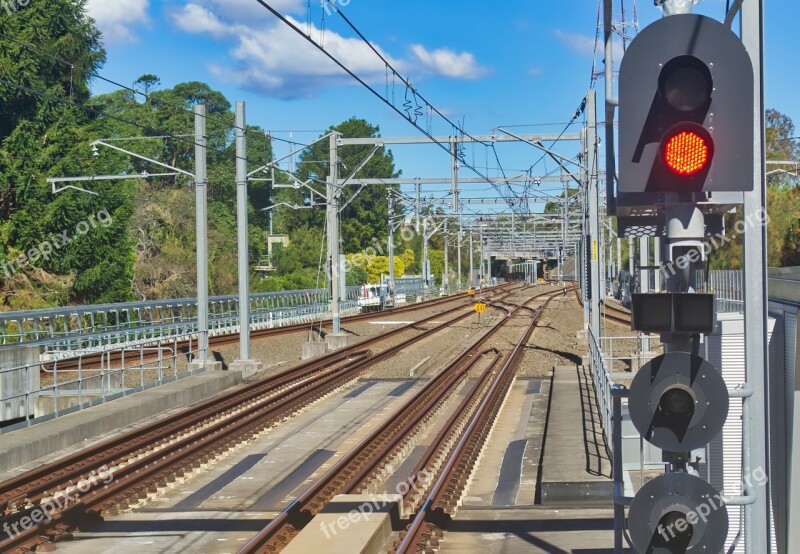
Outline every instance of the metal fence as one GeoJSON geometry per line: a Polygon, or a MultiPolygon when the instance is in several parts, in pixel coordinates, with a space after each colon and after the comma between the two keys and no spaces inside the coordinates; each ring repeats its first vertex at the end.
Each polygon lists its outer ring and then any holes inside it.
{"type": "Polygon", "coordinates": [[[708,272],[707,287],[706,292],[714,293],[716,297],[716,306],[717,312],[724,313],[743,313],[744,307],[744,298],[743,293],[744,289],[743,272],[739,270],[712,270],[708,272]]]}
{"type": "MultiPolygon", "coordinates": [[[[5,432],[192,375],[205,370],[189,363],[197,353],[196,299],[171,300],[72,307],[0,314],[0,336],[6,352],[0,364],[0,421],[13,422],[0,430],[5,432]]],[[[263,329],[321,320],[329,316],[326,289],[305,290],[251,295],[251,329],[263,329]]],[[[212,297],[209,302],[209,336],[230,334],[239,332],[238,298],[234,296],[212,297]]],[[[360,286],[347,287],[347,299],[339,305],[343,316],[360,312],[357,300],[360,286]]],[[[421,298],[421,285],[410,281],[403,285],[410,298],[421,298]]]]}
{"type": "MultiPolygon", "coordinates": [[[[21,344],[40,345],[51,351],[67,351],[137,344],[143,340],[163,340],[195,333],[197,329],[197,302],[195,298],[69,307],[40,310],[0,313],[0,345],[21,344]]],[[[321,316],[327,313],[327,289],[308,289],[304,290],[254,294],[250,296],[251,325],[255,327],[295,323],[307,317],[321,316]]],[[[225,332],[238,325],[239,304],[237,296],[218,296],[209,298],[209,332],[213,334],[225,332]]],[[[346,300],[342,306],[344,310],[353,309],[358,295],[359,286],[347,287],[346,300]]]]}

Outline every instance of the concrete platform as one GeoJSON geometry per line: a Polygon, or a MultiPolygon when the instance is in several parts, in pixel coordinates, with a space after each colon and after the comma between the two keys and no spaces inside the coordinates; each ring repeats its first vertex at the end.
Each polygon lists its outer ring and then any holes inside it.
{"type": "MultiPolygon", "coordinates": [[[[166,490],[135,511],[107,517],[105,522],[89,530],[75,533],[74,540],[58,543],[59,554],[181,554],[186,553],[233,554],[278,514],[293,502],[297,495],[385,419],[422,386],[423,381],[416,381],[412,387],[395,396],[399,383],[392,381],[362,381],[345,388],[311,405],[289,420],[260,434],[209,464],[179,479],[166,490]]],[[[316,548],[310,554],[324,554],[328,548],[316,548]]],[[[340,535],[352,532],[352,526],[345,531],[336,531],[340,535]]]]}
{"type": "Polygon", "coordinates": [[[492,432],[490,446],[482,452],[481,460],[470,479],[470,483],[462,503],[463,507],[492,507],[529,506],[535,503],[542,438],[550,383],[539,379],[516,379],[492,432]]]}
{"type": "Polygon", "coordinates": [[[340,554],[377,554],[385,551],[385,545],[392,535],[393,529],[401,529],[399,508],[402,503],[402,496],[398,494],[370,495],[361,494],[338,495],[281,551],[285,554],[306,554],[313,553],[340,554]]]}
{"type": "Polygon", "coordinates": [[[597,408],[588,367],[572,366],[555,366],[552,388],[552,394],[544,447],[544,460],[541,479],[541,504],[563,504],[578,503],[582,506],[589,504],[613,507],[613,483],[611,479],[612,468],[602,433],[601,422],[597,408]]]}
{"type": "Polygon", "coordinates": [[[473,508],[460,510],[457,518],[451,523],[440,544],[439,554],[613,554],[613,510],[599,509],[551,508],[538,507],[527,509],[479,509],[473,508]]]}
{"type": "Polygon", "coordinates": [[[242,383],[241,373],[237,371],[215,371],[192,376],[164,385],[133,394],[25,428],[3,434],[0,440],[0,473],[4,473],[52,454],[64,451],[134,423],[162,415],[166,412],[207,398],[242,383]]]}

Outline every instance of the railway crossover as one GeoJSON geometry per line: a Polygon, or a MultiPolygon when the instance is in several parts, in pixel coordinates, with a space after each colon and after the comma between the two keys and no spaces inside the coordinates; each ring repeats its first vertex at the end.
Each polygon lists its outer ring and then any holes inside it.
{"type": "MultiPolygon", "coordinates": [[[[280,373],[268,379],[235,390],[163,419],[25,473],[0,485],[0,525],[13,531],[1,537],[0,551],[46,550],[54,542],[70,538],[72,530],[97,521],[104,516],[131,509],[171,483],[287,418],[318,400],[353,381],[376,364],[466,318],[473,313],[462,299],[456,306],[280,373]],[[421,326],[429,323],[435,326],[424,331],[421,326]]],[[[490,297],[505,298],[513,294],[512,290],[499,289],[491,292],[490,297]]]]}

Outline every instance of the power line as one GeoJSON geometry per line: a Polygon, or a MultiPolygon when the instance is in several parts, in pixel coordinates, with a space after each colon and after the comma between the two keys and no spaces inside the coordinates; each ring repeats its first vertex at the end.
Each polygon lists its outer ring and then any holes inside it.
{"type": "MultiPolygon", "coordinates": [[[[141,96],[148,101],[152,100],[150,95],[133,88],[117,82],[102,75],[96,72],[76,67],[75,63],[43,50],[35,46],[8,35],[0,31],[0,37],[15,43],[38,54],[40,54],[69,66],[73,70],[77,69],[89,77],[92,77],[107,83],[141,96]]],[[[159,104],[189,113],[194,114],[193,110],[179,105],[157,100],[159,104]]],[[[235,122],[233,125],[218,118],[207,114],[205,119],[222,124],[230,128],[236,129],[235,122]]]]}
{"type": "Polygon", "coordinates": [[[410,81],[402,76],[391,64],[355,26],[337,6],[331,0],[325,0],[327,4],[331,5],[338,14],[361,39],[384,63],[386,67],[392,71],[393,75],[398,77],[405,86],[415,94],[415,97],[424,102],[426,106],[438,115],[460,133],[468,137],[476,142],[480,142],[464,130],[463,127],[452,121],[428,101],[417,91],[413,87],[410,81]]]}
{"type": "MultiPolygon", "coordinates": [[[[434,136],[415,122],[410,116],[405,116],[401,110],[351,70],[319,44],[271,6],[263,0],[255,0],[286,25],[311,44],[365,88],[405,119],[418,130],[452,157],[449,146],[436,140],[434,136]]],[[[488,177],[469,164],[464,161],[464,166],[489,183],[505,198],[508,198],[499,187],[488,177]]],[[[406,91],[411,91],[415,97],[425,101],[416,91],[407,80],[403,79],[397,72],[392,69],[395,75],[400,78],[406,86],[406,91]]],[[[453,124],[453,129],[460,129],[457,125],[453,124]]],[[[426,102],[429,107],[434,108],[430,104],[426,102]]],[[[370,49],[376,50],[370,45],[370,49]]]]}

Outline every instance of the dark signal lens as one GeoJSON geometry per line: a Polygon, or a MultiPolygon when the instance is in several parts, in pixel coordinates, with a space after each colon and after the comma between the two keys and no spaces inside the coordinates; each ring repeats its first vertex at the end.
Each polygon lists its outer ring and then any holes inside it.
{"type": "Polygon", "coordinates": [[[706,106],[709,102],[713,88],[713,80],[709,69],[705,63],[692,56],[680,56],[666,63],[659,76],[659,85],[660,93],[670,107],[681,112],[690,112],[706,106]]]}

